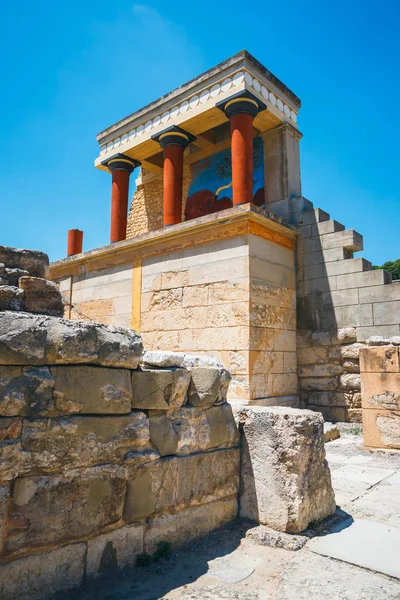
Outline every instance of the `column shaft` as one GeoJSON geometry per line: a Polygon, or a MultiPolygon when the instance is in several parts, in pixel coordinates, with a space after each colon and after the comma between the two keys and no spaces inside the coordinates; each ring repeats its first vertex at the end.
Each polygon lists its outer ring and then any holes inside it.
{"type": "Polygon", "coordinates": [[[251,202],[253,197],[253,118],[252,114],[241,113],[230,116],[231,136],[232,177],[233,193],[233,205],[238,205],[251,202]]]}
{"type": "Polygon", "coordinates": [[[126,239],[127,216],[128,206],[129,178],[130,174],[127,170],[117,169],[112,172],[112,190],[111,213],[111,219],[110,242],[112,243],[126,239]]]}
{"type": "Polygon", "coordinates": [[[72,229],[68,231],[68,238],[67,255],[70,256],[82,253],[83,231],[76,229],[72,229]]]}
{"type": "Polygon", "coordinates": [[[183,154],[184,148],[180,145],[173,145],[171,144],[164,147],[164,169],[163,173],[164,181],[164,226],[173,225],[181,222],[182,218],[182,191],[183,169],[183,154]]]}

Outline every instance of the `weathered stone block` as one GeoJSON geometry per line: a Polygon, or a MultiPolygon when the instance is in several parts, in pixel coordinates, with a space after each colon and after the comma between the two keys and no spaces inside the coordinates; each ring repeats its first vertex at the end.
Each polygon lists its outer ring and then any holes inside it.
{"type": "Polygon", "coordinates": [[[62,543],[98,531],[121,518],[125,491],[125,469],[118,466],[101,466],[83,470],[71,470],[60,475],[48,476],[43,475],[16,479],[13,485],[12,495],[8,511],[4,549],[7,554],[26,548],[43,547],[50,544],[62,543]]]}
{"type": "Polygon", "coordinates": [[[0,366],[0,416],[29,416],[51,415],[54,411],[54,402],[53,398],[54,380],[48,367],[38,367],[4,366],[0,366]]]}
{"type": "Polygon", "coordinates": [[[274,408],[254,406],[243,408],[239,414],[239,420],[242,431],[242,475],[240,502],[240,515],[285,532],[298,533],[304,530],[310,522],[322,519],[334,513],[336,508],[328,464],[325,459],[323,424],[322,415],[310,411],[276,407],[274,408]]]}
{"type": "Polygon", "coordinates": [[[223,368],[196,367],[191,369],[191,379],[188,394],[188,403],[193,406],[198,406],[204,408],[208,408],[217,402],[221,403],[225,401],[228,388],[231,377],[228,370],[223,368]]]}
{"type": "Polygon", "coordinates": [[[56,284],[45,279],[35,277],[23,276],[19,278],[19,288],[24,291],[24,296],[25,310],[29,312],[49,315],[61,317],[64,311],[62,297],[61,293],[56,284]]]}
{"type": "Polygon", "coordinates": [[[400,449],[400,411],[384,410],[373,410],[363,409],[362,414],[363,432],[364,446],[374,448],[385,448],[400,449]]]}
{"type": "Polygon", "coordinates": [[[22,450],[20,439],[11,439],[0,442],[0,484],[8,483],[20,474],[27,472],[29,465],[29,454],[22,450]]]}
{"type": "Polygon", "coordinates": [[[371,373],[363,372],[361,376],[362,404],[362,409],[377,409],[400,410],[400,373],[387,373],[383,372],[377,373],[371,373]]]}
{"type": "Polygon", "coordinates": [[[337,391],[315,391],[311,392],[307,392],[303,394],[303,397],[306,401],[308,405],[325,406],[347,406],[346,396],[343,391],[335,392],[337,391]]]}
{"type": "Polygon", "coordinates": [[[207,355],[203,355],[180,352],[174,352],[158,350],[152,351],[144,351],[142,358],[142,364],[153,367],[164,368],[176,368],[178,367],[187,369],[193,367],[223,367],[222,363],[214,358],[207,355]]]}
{"type": "Polygon", "coordinates": [[[350,389],[357,388],[359,389],[361,384],[360,375],[358,374],[354,374],[350,373],[348,374],[344,374],[340,376],[340,385],[342,389],[350,389]]]}
{"type": "Polygon", "coordinates": [[[59,412],[68,413],[101,414],[117,414],[130,413],[132,397],[131,374],[130,370],[106,368],[94,366],[53,366],[50,370],[54,380],[54,397],[55,407],[59,412]]]}
{"type": "Polygon", "coordinates": [[[12,286],[8,285],[0,285],[0,311],[7,311],[9,310],[14,311],[20,311],[24,310],[24,292],[17,287],[12,286]]]}
{"type": "Polygon", "coordinates": [[[74,321],[50,316],[35,315],[26,313],[0,312],[0,365],[11,365],[95,364],[135,369],[138,365],[143,349],[141,338],[135,331],[116,327],[106,326],[98,323],[74,321]]]}
{"type": "Polygon", "coordinates": [[[170,514],[158,515],[149,521],[148,528],[145,533],[144,544],[144,551],[151,554],[156,550],[159,543],[168,541],[175,547],[189,542],[207,534],[216,529],[232,521],[237,515],[237,501],[236,496],[211,502],[201,506],[194,506],[181,510],[174,514],[170,514]]]}
{"type": "Polygon", "coordinates": [[[11,417],[9,418],[0,418],[0,442],[7,440],[17,439],[21,437],[22,427],[22,419],[17,417],[11,417]]]}
{"type": "Polygon", "coordinates": [[[185,369],[178,368],[173,370],[159,369],[148,369],[132,372],[132,408],[163,410],[167,410],[179,408],[186,403],[187,395],[190,379],[190,373],[185,369]]]}
{"type": "Polygon", "coordinates": [[[31,460],[32,468],[41,471],[53,472],[63,468],[72,468],[82,466],[88,466],[105,463],[121,463],[128,452],[133,451],[140,452],[150,448],[149,424],[146,414],[140,411],[136,411],[127,416],[82,416],[60,417],[52,419],[37,419],[24,422],[22,438],[22,448],[31,453],[31,460]]]}
{"type": "Polygon", "coordinates": [[[143,552],[143,548],[144,526],[139,524],[127,525],[120,528],[93,538],[89,540],[87,545],[86,572],[86,577],[98,577],[110,574],[117,569],[133,568],[135,565],[136,556],[143,552]]]}
{"type": "Polygon", "coordinates": [[[239,472],[240,452],[238,448],[233,448],[181,457],[171,457],[165,458],[150,465],[140,466],[132,470],[128,479],[127,492],[123,516],[126,521],[131,521],[152,515],[162,510],[181,508],[190,505],[197,505],[237,494],[239,483],[239,472]]]}
{"type": "Polygon", "coordinates": [[[29,276],[29,272],[25,270],[21,269],[14,269],[6,268],[5,271],[5,275],[8,280],[10,286],[14,286],[18,288],[19,286],[19,279],[24,276],[29,276]]]}
{"type": "Polygon", "coordinates": [[[382,347],[369,347],[365,348],[360,351],[360,367],[361,371],[374,373],[389,372],[400,372],[399,350],[398,347],[382,347]]]}
{"type": "Polygon", "coordinates": [[[220,447],[229,447],[238,443],[238,433],[230,405],[225,403],[205,410],[189,406],[183,407],[178,410],[165,413],[154,411],[149,411],[150,438],[162,457],[174,454],[183,455],[220,447]]]}
{"type": "Polygon", "coordinates": [[[59,592],[66,592],[81,585],[83,581],[86,549],[86,543],[77,543],[62,547],[48,552],[19,559],[6,564],[0,565],[0,597],[4,600],[41,600],[59,592]]]}
{"type": "Polygon", "coordinates": [[[316,377],[312,378],[308,377],[306,378],[301,378],[301,382],[300,382],[302,390],[307,391],[323,391],[336,390],[338,383],[336,377],[316,377]]]}
{"type": "Polygon", "coordinates": [[[299,369],[299,377],[329,377],[337,375],[342,373],[343,369],[341,365],[325,363],[326,364],[321,364],[302,366],[299,369]]]}
{"type": "Polygon", "coordinates": [[[15,268],[26,270],[32,277],[48,278],[49,272],[48,274],[49,261],[48,257],[44,252],[21,249],[18,249],[5,246],[0,246],[0,263],[3,263],[7,268],[17,269],[15,268]]]}

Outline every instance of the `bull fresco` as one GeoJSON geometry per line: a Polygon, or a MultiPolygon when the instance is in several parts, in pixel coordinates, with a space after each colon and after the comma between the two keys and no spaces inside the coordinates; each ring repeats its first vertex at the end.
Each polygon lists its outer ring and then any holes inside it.
{"type": "MultiPolygon", "coordinates": [[[[191,172],[191,179],[185,211],[185,221],[232,207],[232,181],[231,150],[229,148],[205,158],[192,165],[191,172]]],[[[264,205],[264,174],[263,145],[261,137],[255,137],[253,147],[253,202],[258,206],[264,205]]]]}

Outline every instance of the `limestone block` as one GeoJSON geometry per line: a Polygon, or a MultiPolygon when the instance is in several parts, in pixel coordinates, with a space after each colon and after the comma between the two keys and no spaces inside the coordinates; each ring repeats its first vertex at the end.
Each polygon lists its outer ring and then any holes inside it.
{"type": "Polygon", "coordinates": [[[154,350],[156,351],[146,351],[143,353],[142,362],[143,365],[152,366],[162,368],[180,367],[180,368],[201,367],[223,367],[222,363],[214,358],[206,355],[202,355],[180,352],[173,352],[154,350]]]}
{"type": "Polygon", "coordinates": [[[368,347],[360,351],[360,367],[361,371],[374,373],[389,372],[400,372],[400,365],[398,348],[392,346],[390,347],[368,347]]]}
{"type": "Polygon", "coordinates": [[[308,405],[315,405],[323,407],[336,406],[341,406],[345,407],[348,403],[346,398],[346,394],[342,391],[309,391],[311,392],[306,392],[302,395],[306,400],[308,405]]]}
{"type": "Polygon", "coordinates": [[[321,391],[336,390],[338,383],[337,379],[334,377],[325,377],[321,378],[319,377],[307,377],[300,380],[301,388],[305,391],[321,391]]]}
{"type": "Polygon", "coordinates": [[[362,327],[357,327],[357,341],[362,342],[368,341],[377,337],[382,339],[382,343],[379,345],[384,345],[388,343],[387,339],[395,338],[399,338],[400,332],[400,328],[398,324],[394,325],[378,325],[362,327]]]}
{"type": "Polygon", "coordinates": [[[299,365],[312,365],[318,363],[324,363],[328,361],[328,348],[324,347],[307,347],[303,348],[298,348],[297,359],[299,365]]]}
{"type": "Polygon", "coordinates": [[[132,470],[128,476],[127,491],[123,516],[127,522],[152,515],[163,510],[171,510],[191,505],[197,505],[238,494],[240,453],[239,448],[233,448],[181,457],[168,457],[149,465],[140,466],[132,470]]]}
{"type": "Polygon", "coordinates": [[[125,468],[114,466],[102,466],[81,470],[71,470],[60,475],[43,475],[16,479],[13,485],[12,494],[8,509],[4,550],[8,554],[24,548],[32,548],[61,543],[98,531],[121,518],[125,491],[125,468]]]}
{"type": "Polygon", "coordinates": [[[348,389],[357,388],[359,389],[361,384],[360,375],[358,374],[344,374],[340,376],[340,385],[342,389],[348,389]]]}
{"type": "Polygon", "coordinates": [[[207,410],[189,406],[184,407],[178,410],[162,413],[158,411],[149,411],[150,440],[157,449],[161,456],[166,456],[174,454],[181,455],[223,447],[230,447],[238,443],[238,433],[230,405],[226,403],[221,405],[211,407],[207,410]]]}
{"type": "Polygon", "coordinates": [[[0,418],[0,442],[7,440],[17,439],[21,437],[22,427],[22,419],[17,417],[11,417],[9,418],[0,418]]]}
{"type": "Polygon", "coordinates": [[[344,371],[352,373],[360,373],[360,369],[359,360],[355,359],[345,359],[342,363],[342,364],[344,371]]]}
{"type": "Polygon", "coordinates": [[[363,432],[364,445],[373,448],[385,448],[400,449],[400,411],[384,410],[369,410],[363,408],[362,414],[363,432]]]}
{"type": "Polygon", "coordinates": [[[53,398],[54,380],[48,367],[0,366],[0,416],[15,416],[19,415],[24,416],[32,416],[51,415],[54,410],[54,402],[53,398]]]}
{"type": "MultiPolygon", "coordinates": [[[[378,303],[373,304],[373,319],[374,325],[385,325],[398,324],[399,320],[400,300],[378,303]]],[[[364,323],[360,323],[360,325],[364,325],[364,323]]],[[[365,325],[369,325],[369,323],[365,323],[365,325]]]]}
{"type": "Polygon", "coordinates": [[[207,306],[208,302],[208,286],[188,286],[183,288],[182,306],[185,308],[187,307],[202,306],[207,306]]]}
{"type": "Polygon", "coordinates": [[[215,403],[221,403],[225,401],[231,377],[228,370],[224,368],[200,367],[195,367],[190,369],[191,379],[188,392],[188,403],[193,406],[205,408],[208,408],[215,403]]]}
{"type": "Polygon", "coordinates": [[[42,252],[22,249],[18,249],[5,246],[0,246],[0,263],[4,263],[7,268],[17,269],[15,268],[26,270],[32,277],[48,278],[49,259],[47,255],[42,252]]]}
{"type": "MultiPolygon", "coordinates": [[[[363,238],[360,234],[353,230],[344,230],[333,233],[327,234],[321,236],[320,241],[321,246],[324,250],[333,248],[342,247],[347,249],[351,251],[359,251],[363,250],[363,238]]],[[[354,285],[349,287],[355,287],[354,285]]]]}
{"type": "Polygon", "coordinates": [[[325,458],[323,426],[322,415],[306,410],[301,410],[279,407],[267,407],[253,406],[243,408],[238,415],[243,436],[241,472],[242,476],[240,502],[240,515],[285,532],[298,533],[304,530],[310,522],[320,520],[334,513],[336,508],[329,468],[325,458]]]}
{"type": "Polygon", "coordinates": [[[333,262],[336,261],[342,261],[348,259],[352,259],[353,253],[345,248],[339,247],[330,249],[318,250],[304,254],[298,254],[296,257],[298,266],[304,266],[313,264],[333,262]]]}
{"type": "Polygon", "coordinates": [[[342,346],[340,349],[341,356],[346,359],[358,359],[360,354],[360,350],[365,347],[365,344],[359,343],[353,343],[353,344],[342,346]]]}
{"type": "Polygon", "coordinates": [[[392,285],[377,285],[371,284],[371,287],[364,287],[359,290],[359,297],[360,303],[376,303],[400,300],[400,285],[398,285],[398,282],[394,281],[392,285]]]}
{"type": "Polygon", "coordinates": [[[312,232],[313,236],[318,236],[345,230],[344,225],[334,220],[328,220],[323,222],[312,224],[312,232]]]}
{"type": "Polygon", "coordinates": [[[237,499],[235,495],[234,497],[218,500],[199,506],[194,506],[181,510],[174,514],[168,514],[158,515],[149,521],[148,529],[146,530],[144,540],[144,551],[151,554],[156,550],[159,543],[169,541],[175,547],[185,544],[200,537],[204,536],[235,519],[237,515],[237,499]]]}
{"type": "Polygon", "coordinates": [[[141,338],[135,331],[116,327],[106,326],[98,323],[75,321],[48,316],[25,313],[0,312],[0,365],[30,365],[77,364],[82,363],[135,369],[138,365],[143,349],[141,338]]]}
{"type": "Polygon", "coordinates": [[[188,389],[190,381],[190,373],[185,369],[177,368],[175,369],[145,369],[132,372],[132,408],[163,410],[178,409],[186,403],[188,389]]]}
{"type": "Polygon", "coordinates": [[[208,286],[208,303],[210,306],[227,302],[239,302],[248,300],[249,296],[249,284],[247,280],[243,280],[242,282],[234,282],[228,281],[213,283],[208,286]]]}
{"type": "Polygon", "coordinates": [[[24,292],[18,288],[10,285],[0,285],[0,311],[7,311],[9,310],[14,311],[20,311],[24,310],[24,292]]]}
{"type": "Polygon", "coordinates": [[[50,472],[65,468],[95,465],[105,463],[121,463],[128,452],[133,451],[140,452],[150,448],[149,422],[146,414],[140,411],[134,411],[130,415],[118,416],[82,416],[60,417],[52,419],[42,419],[26,420],[23,427],[22,440],[22,448],[31,453],[31,459],[32,469],[50,472]]]}
{"type": "Polygon", "coordinates": [[[5,271],[5,276],[8,280],[10,286],[14,286],[18,287],[20,277],[27,276],[29,276],[29,272],[25,270],[16,268],[14,269],[6,268],[5,271]]]}
{"type": "Polygon", "coordinates": [[[89,540],[87,546],[86,569],[86,576],[90,578],[94,578],[110,574],[117,569],[132,568],[135,566],[136,556],[143,552],[143,548],[144,526],[140,524],[126,525],[120,528],[93,538],[89,540]]]}
{"type": "Polygon", "coordinates": [[[292,309],[262,304],[257,304],[252,301],[250,308],[250,322],[253,326],[260,327],[271,327],[281,329],[285,329],[296,330],[296,312],[292,309]]]}
{"type": "Polygon", "coordinates": [[[320,412],[322,413],[323,417],[326,421],[330,421],[335,423],[338,422],[345,422],[349,420],[348,417],[349,410],[345,407],[331,406],[319,406],[308,404],[308,408],[313,411],[320,412]]]}
{"type": "Polygon", "coordinates": [[[175,547],[185,544],[198,538],[206,535],[235,519],[237,515],[237,501],[236,497],[232,497],[213,502],[203,505],[190,507],[173,514],[169,514],[157,515],[150,521],[144,537],[144,551],[151,554],[156,550],[159,543],[169,541],[175,547]]]}
{"type": "Polygon", "coordinates": [[[382,270],[373,270],[364,272],[341,275],[337,275],[337,290],[344,289],[359,288],[383,285],[391,282],[391,278],[390,274],[382,270]]]}
{"type": "Polygon", "coordinates": [[[54,390],[55,408],[60,413],[107,414],[119,414],[130,413],[132,396],[131,377],[131,372],[125,369],[115,369],[93,366],[71,366],[54,366],[49,370],[54,379],[54,390]]]}
{"type": "Polygon", "coordinates": [[[343,367],[337,364],[325,363],[326,364],[321,364],[301,366],[299,369],[299,377],[328,377],[338,375],[343,373],[343,367]]]}
{"type": "Polygon", "coordinates": [[[324,425],[324,442],[326,443],[334,440],[340,438],[340,431],[337,425],[334,424],[329,422],[325,422],[324,425]]]}
{"type": "Polygon", "coordinates": [[[25,307],[26,311],[34,313],[45,314],[61,317],[64,311],[62,297],[58,287],[55,283],[45,279],[27,276],[22,276],[19,280],[19,288],[23,290],[25,295],[25,307]]]}
{"type": "Polygon", "coordinates": [[[386,372],[371,373],[363,372],[361,376],[362,406],[363,409],[379,409],[400,410],[400,373],[384,373],[386,372]]]}
{"type": "Polygon", "coordinates": [[[30,556],[0,565],[0,597],[4,600],[42,600],[57,593],[67,592],[81,585],[83,581],[85,564],[86,544],[82,543],[68,545],[45,553],[30,556]]]}
{"type": "Polygon", "coordinates": [[[19,475],[28,471],[29,467],[29,454],[22,450],[20,439],[11,439],[0,442],[0,484],[8,483],[9,482],[19,475]]]}

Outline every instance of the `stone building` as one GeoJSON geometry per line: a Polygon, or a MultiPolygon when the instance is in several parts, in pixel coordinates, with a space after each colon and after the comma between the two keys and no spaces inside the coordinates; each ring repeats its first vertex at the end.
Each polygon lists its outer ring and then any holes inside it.
{"type": "Polygon", "coordinates": [[[369,261],[352,256],[364,248],[361,234],[346,228],[302,196],[300,171],[299,144],[301,136],[297,123],[301,102],[293,92],[245,50],[99,133],[99,155],[94,165],[112,174],[111,245],[82,253],[81,232],[70,231],[68,258],[51,264],[51,276],[63,292],[67,316],[138,329],[147,348],[211,354],[231,370],[232,377],[228,397],[230,401],[241,400],[255,404],[303,406],[322,411],[327,419],[358,421],[361,416],[359,352],[370,335],[399,335],[400,285],[391,284],[390,275],[380,270],[372,270],[369,261]],[[136,189],[128,213],[129,177],[137,169],[136,189]]]}

